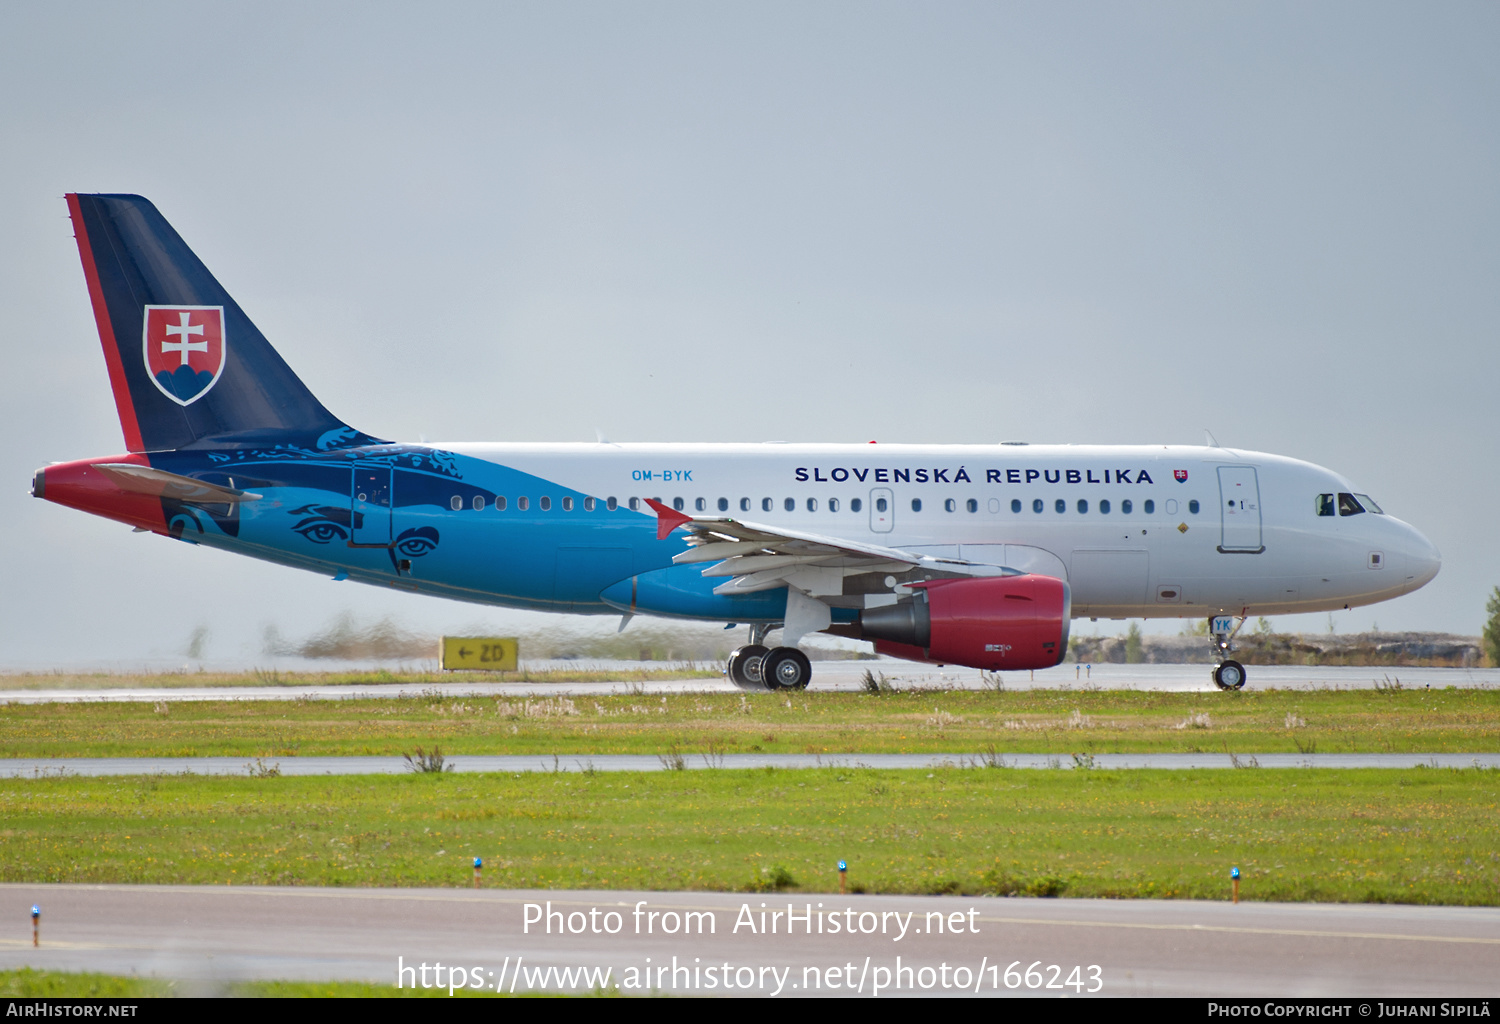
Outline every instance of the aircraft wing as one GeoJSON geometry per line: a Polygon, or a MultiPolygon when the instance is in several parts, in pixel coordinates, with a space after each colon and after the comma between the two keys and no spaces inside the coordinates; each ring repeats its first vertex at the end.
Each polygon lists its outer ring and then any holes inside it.
{"type": "Polygon", "coordinates": [[[995,566],[934,557],[888,547],[739,520],[731,517],[693,517],[647,498],[658,517],[658,536],[663,539],[678,527],[685,531],[689,549],[673,557],[674,564],[705,563],[704,577],[727,577],[714,591],[719,594],[741,594],[788,586],[814,596],[841,596],[845,577],[881,572],[909,582],[908,575],[921,570],[921,578],[1003,575],[1016,572],[995,566]]]}

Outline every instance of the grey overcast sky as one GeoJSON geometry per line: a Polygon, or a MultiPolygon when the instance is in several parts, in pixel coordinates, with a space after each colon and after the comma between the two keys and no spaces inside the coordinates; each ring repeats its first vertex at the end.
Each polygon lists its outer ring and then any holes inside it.
{"type": "MultiPolygon", "coordinates": [[[[1500,380],[1500,5],[1485,3],[878,3],[82,3],[10,1],[0,6],[0,419],[0,507],[9,549],[0,601],[0,667],[173,655],[206,626],[211,658],[256,665],[267,624],[295,637],[348,612],[363,620],[390,615],[416,629],[510,626],[537,618],[382,592],[177,543],[28,498],[30,472],[47,462],[118,452],[123,446],[62,196],[65,191],[140,192],[154,201],[334,414],[377,435],[416,439],[699,440],[1201,442],[1206,427],[1224,444],[1292,455],[1337,469],[1432,538],[1446,556],[1442,575],[1415,596],[1335,616],[1337,628],[1478,630],[1487,593],[1500,579],[1500,457],[1493,397],[1500,380]]],[[[1278,627],[1325,630],[1320,616],[1278,620],[1278,627]]]]}

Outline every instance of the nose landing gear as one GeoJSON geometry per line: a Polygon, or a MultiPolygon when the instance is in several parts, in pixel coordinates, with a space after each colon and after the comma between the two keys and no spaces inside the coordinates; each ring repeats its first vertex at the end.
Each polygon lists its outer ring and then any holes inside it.
{"type": "Polygon", "coordinates": [[[1244,687],[1246,680],[1246,669],[1240,662],[1227,657],[1234,649],[1233,639],[1248,618],[1242,614],[1235,623],[1233,616],[1213,616],[1208,623],[1216,664],[1211,676],[1214,683],[1220,690],[1237,691],[1244,687]]]}

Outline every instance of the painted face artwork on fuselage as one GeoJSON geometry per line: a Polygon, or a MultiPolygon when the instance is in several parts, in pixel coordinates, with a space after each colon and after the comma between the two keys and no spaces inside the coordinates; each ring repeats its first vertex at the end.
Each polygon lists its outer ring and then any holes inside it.
{"type": "Polygon", "coordinates": [[[34,475],[34,495],[167,536],[351,580],[493,605],[586,614],[646,614],[747,624],[752,640],[730,659],[730,677],[747,688],[805,687],[811,670],[798,642],[817,631],[873,641],[878,650],[903,657],[996,670],[1048,667],[1064,657],[1072,617],[1236,617],[1355,607],[1407,594],[1435,577],[1441,562],[1431,543],[1335,473],[1296,459],[1217,447],[1163,446],[698,444],[398,444],[364,434],[338,421],[312,396],[151,204],[137,196],[76,196],[68,200],[129,453],[50,466],[34,475]],[[193,367],[192,387],[162,386],[167,365],[193,367]],[[761,641],[778,628],[782,645],[771,651],[761,641]],[[200,327],[214,339],[211,351],[196,346],[200,327]],[[145,336],[145,357],[128,340],[145,336]]]}

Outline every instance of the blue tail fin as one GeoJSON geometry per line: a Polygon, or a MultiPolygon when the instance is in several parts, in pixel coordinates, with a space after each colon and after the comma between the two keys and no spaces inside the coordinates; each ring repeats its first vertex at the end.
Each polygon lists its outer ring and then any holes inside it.
{"type": "Polygon", "coordinates": [[[213,276],[150,202],[137,195],[67,195],[67,199],[128,450],[140,452],[185,448],[285,444],[324,448],[371,441],[334,417],[302,383],[213,276]]]}

